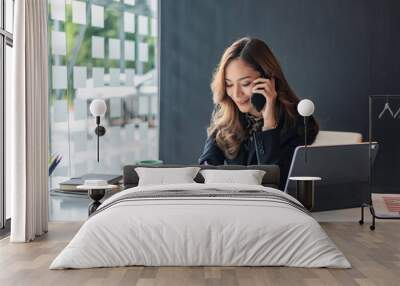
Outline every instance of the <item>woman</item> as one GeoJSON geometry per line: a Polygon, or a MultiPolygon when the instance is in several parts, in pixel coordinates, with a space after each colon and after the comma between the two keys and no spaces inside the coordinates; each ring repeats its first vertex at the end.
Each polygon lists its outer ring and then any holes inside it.
{"type": "MultiPolygon", "coordinates": [[[[208,132],[208,137],[205,144],[203,152],[199,159],[200,164],[220,165],[225,163],[239,165],[270,164],[279,164],[281,172],[281,189],[285,184],[291,161],[296,146],[304,145],[304,127],[303,118],[297,113],[297,106],[299,99],[288,84],[277,60],[267,45],[259,39],[245,37],[235,42],[225,51],[215,72],[211,86],[215,106],[208,132]],[[267,101],[260,112],[253,106],[250,100],[253,93],[262,94],[267,101]]],[[[318,125],[312,116],[308,121],[307,143],[311,144],[314,140],[319,129],[318,125]]]]}

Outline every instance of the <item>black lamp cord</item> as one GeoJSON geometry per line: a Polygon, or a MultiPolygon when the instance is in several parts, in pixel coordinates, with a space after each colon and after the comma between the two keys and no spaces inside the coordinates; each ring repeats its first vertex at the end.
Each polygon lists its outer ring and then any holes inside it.
{"type": "Polygon", "coordinates": [[[96,131],[97,137],[97,162],[99,162],[99,136],[100,138],[99,133],[100,117],[101,116],[96,116],[97,132],[96,131]]]}
{"type": "Polygon", "coordinates": [[[256,156],[257,160],[257,165],[260,165],[260,159],[258,150],[257,145],[256,137],[255,135],[255,131],[253,134],[253,138],[255,149],[256,156]]]}
{"type": "Polygon", "coordinates": [[[305,132],[305,163],[307,163],[307,116],[304,116],[304,126],[305,130],[304,128],[305,132]]]}

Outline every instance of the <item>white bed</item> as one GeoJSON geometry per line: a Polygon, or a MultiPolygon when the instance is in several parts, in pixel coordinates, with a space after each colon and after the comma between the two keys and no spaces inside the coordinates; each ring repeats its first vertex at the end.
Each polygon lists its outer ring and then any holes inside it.
{"type": "Polygon", "coordinates": [[[222,191],[243,191],[247,190],[264,191],[270,195],[297,203],[292,197],[276,189],[261,186],[233,184],[178,184],[134,187],[123,191],[106,200],[95,214],[87,220],[72,240],[50,265],[50,269],[106,267],[135,265],[158,266],[278,266],[350,268],[350,264],[316,221],[308,214],[288,203],[284,203],[278,199],[266,200],[262,198],[229,196],[225,197],[196,197],[146,198],[126,200],[121,199],[137,192],[179,190],[206,192],[211,189],[222,191]]]}

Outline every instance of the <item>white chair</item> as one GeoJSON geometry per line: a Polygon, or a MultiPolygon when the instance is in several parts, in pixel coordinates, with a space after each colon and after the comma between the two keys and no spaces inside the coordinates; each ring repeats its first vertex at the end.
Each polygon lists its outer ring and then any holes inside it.
{"type": "Polygon", "coordinates": [[[354,132],[329,131],[319,131],[314,142],[311,146],[318,146],[337,145],[341,145],[352,144],[361,143],[362,141],[362,134],[354,132]]]}

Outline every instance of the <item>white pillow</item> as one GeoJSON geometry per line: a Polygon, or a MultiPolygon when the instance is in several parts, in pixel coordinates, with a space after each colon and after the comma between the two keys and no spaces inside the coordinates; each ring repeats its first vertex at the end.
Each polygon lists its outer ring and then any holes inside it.
{"type": "Polygon", "coordinates": [[[138,173],[139,179],[138,186],[155,185],[174,184],[195,183],[194,179],[201,168],[197,167],[192,167],[170,168],[154,168],[138,167],[134,169],[138,173]]]}
{"type": "Polygon", "coordinates": [[[266,172],[262,170],[223,170],[208,169],[200,171],[200,172],[204,178],[206,183],[229,183],[244,184],[257,185],[261,185],[264,176],[266,172]]]}

